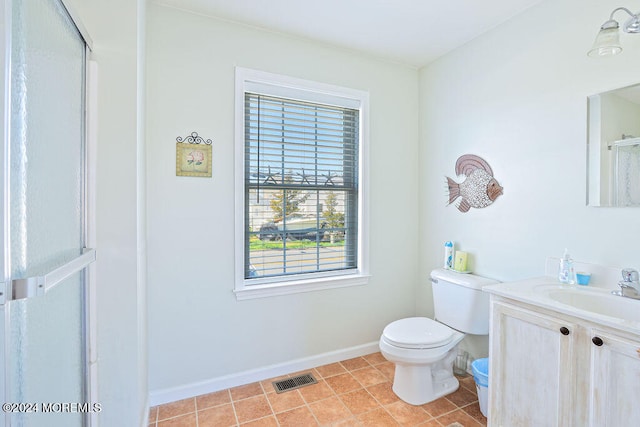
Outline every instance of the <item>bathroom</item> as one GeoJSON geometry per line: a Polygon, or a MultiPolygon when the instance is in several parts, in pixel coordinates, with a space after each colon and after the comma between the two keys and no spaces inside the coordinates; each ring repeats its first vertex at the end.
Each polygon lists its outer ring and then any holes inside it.
{"type": "MultiPolygon", "coordinates": [[[[470,255],[469,265],[473,272],[502,282],[543,275],[546,256],[561,256],[565,246],[576,260],[611,266],[640,268],[640,225],[635,208],[587,207],[587,96],[638,83],[640,37],[622,34],[623,52],[611,58],[593,59],[586,56],[598,29],[616,6],[638,9],[632,2],[588,0],[541,1],[485,33],[425,65],[405,63],[174,8],[175,2],[114,1],[77,2],[79,14],[95,39],[95,55],[103,85],[99,99],[99,142],[97,165],[97,199],[99,272],[98,313],[98,346],[101,352],[98,392],[104,405],[114,409],[100,413],[101,425],[143,425],[150,406],[251,382],[278,369],[297,370],[299,361],[323,363],[375,352],[382,329],[393,320],[415,315],[433,316],[429,271],[442,265],[443,243],[449,239],[470,255]],[[235,254],[234,87],[236,66],[367,91],[370,98],[367,195],[368,282],[363,285],[244,300],[235,297],[235,254]],[[484,157],[505,192],[491,206],[463,213],[447,205],[446,176],[454,177],[455,160],[466,153],[484,157]],[[212,141],[212,178],[177,177],[175,173],[175,139],[195,131],[212,141]]],[[[465,344],[474,357],[486,357],[487,341],[479,338],[465,344]]]]}
{"type": "Polygon", "coordinates": [[[560,256],[566,246],[577,260],[616,266],[638,266],[640,253],[628,239],[640,232],[635,210],[586,207],[586,96],[637,82],[639,38],[626,36],[624,54],[598,61],[586,56],[600,24],[617,2],[543,2],[419,70],[294,38],[277,35],[152,4],[147,9],[147,129],[148,229],[149,361],[150,395],[159,397],[162,391],[327,353],[377,342],[381,331],[390,321],[416,314],[432,314],[429,271],[440,265],[444,241],[451,240],[473,256],[473,271],[503,282],[542,275],[546,256],[560,256]],[[235,65],[370,91],[369,199],[369,281],[367,285],[237,302],[233,294],[234,184],[233,86],[235,65]],[[452,176],[457,157],[471,152],[487,159],[505,192],[490,206],[463,214],[447,204],[444,176],[452,176]],[[213,180],[180,180],[168,173],[174,161],[168,137],[192,130],[180,128],[184,122],[213,139],[213,180]],[[196,239],[175,224],[196,224],[203,237],[196,239]]]}

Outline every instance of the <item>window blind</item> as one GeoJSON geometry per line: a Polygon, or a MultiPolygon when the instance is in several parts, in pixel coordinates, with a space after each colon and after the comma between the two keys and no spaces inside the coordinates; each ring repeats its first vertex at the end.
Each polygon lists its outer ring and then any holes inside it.
{"type": "Polygon", "coordinates": [[[269,277],[351,269],[357,268],[359,123],[359,110],[278,97],[256,93],[246,92],[244,105],[245,141],[245,278],[269,277]]]}

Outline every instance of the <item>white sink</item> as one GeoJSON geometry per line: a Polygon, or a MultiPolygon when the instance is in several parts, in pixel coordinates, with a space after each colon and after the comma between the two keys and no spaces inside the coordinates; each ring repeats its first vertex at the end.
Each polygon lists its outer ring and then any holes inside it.
{"type": "Polygon", "coordinates": [[[612,327],[636,334],[640,334],[640,300],[610,294],[612,290],[596,286],[566,285],[556,282],[554,278],[546,276],[519,281],[486,286],[483,290],[500,297],[504,297],[561,313],[581,318],[595,323],[612,327]]]}
{"type": "Polygon", "coordinates": [[[556,302],[579,309],[623,320],[628,320],[640,322],[640,300],[635,300],[620,296],[616,296],[606,292],[592,290],[587,288],[583,289],[579,288],[563,288],[563,289],[548,290],[548,297],[556,302]]]}

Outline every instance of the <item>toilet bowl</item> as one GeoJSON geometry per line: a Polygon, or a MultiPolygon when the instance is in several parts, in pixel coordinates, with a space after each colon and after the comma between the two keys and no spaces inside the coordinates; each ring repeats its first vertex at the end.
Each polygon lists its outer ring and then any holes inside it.
{"type": "Polygon", "coordinates": [[[431,272],[436,320],[423,317],[414,317],[397,320],[384,327],[379,344],[381,354],[396,365],[392,390],[399,398],[412,405],[420,405],[430,402],[455,391],[460,385],[453,373],[453,364],[456,358],[459,344],[467,333],[487,335],[489,327],[489,296],[481,291],[483,286],[498,282],[478,276],[453,272],[449,270],[439,269],[431,272]]]}
{"type": "Polygon", "coordinates": [[[453,374],[452,366],[457,354],[458,343],[464,338],[463,334],[433,320],[421,317],[400,319],[391,323],[384,330],[379,344],[382,355],[388,360],[395,363],[395,370],[393,386],[393,392],[404,401],[413,405],[420,405],[434,400],[455,391],[459,385],[458,381],[453,374]]]}

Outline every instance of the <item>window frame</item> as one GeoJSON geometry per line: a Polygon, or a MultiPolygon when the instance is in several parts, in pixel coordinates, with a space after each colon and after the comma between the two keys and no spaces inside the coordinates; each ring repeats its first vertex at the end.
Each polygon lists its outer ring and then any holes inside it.
{"type": "Polygon", "coordinates": [[[238,300],[250,299],[349,286],[364,285],[368,283],[369,274],[368,265],[368,152],[369,92],[239,67],[235,71],[235,281],[234,292],[238,300]],[[360,118],[359,126],[358,219],[357,267],[353,269],[325,272],[303,273],[284,276],[244,279],[245,257],[245,149],[244,106],[246,92],[250,92],[351,108],[359,110],[360,118]]]}

